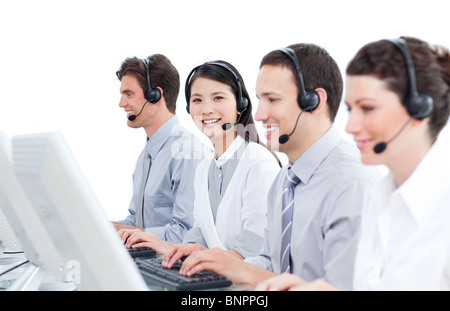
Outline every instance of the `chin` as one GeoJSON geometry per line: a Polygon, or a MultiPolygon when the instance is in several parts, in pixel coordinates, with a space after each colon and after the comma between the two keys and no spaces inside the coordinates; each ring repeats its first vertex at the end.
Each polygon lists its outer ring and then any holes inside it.
{"type": "Polygon", "coordinates": [[[269,150],[275,152],[283,152],[280,148],[281,144],[279,143],[278,139],[274,138],[275,139],[271,139],[267,140],[267,141],[266,145],[269,150]]]}
{"type": "Polygon", "coordinates": [[[372,151],[372,152],[365,153],[361,153],[361,162],[366,165],[381,165],[385,164],[380,162],[379,156],[372,151]]]}
{"type": "Polygon", "coordinates": [[[133,128],[138,128],[143,127],[139,125],[134,121],[127,121],[127,123],[128,127],[133,128]]]}

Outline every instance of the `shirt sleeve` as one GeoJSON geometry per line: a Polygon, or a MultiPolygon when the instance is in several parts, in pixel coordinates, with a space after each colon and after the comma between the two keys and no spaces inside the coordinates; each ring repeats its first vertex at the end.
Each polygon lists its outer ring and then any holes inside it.
{"type": "Polygon", "coordinates": [[[207,244],[204,238],[200,227],[194,226],[186,233],[183,243],[197,243],[207,248],[207,244]]]}
{"type": "Polygon", "coordinates": [[[271,252],[269,233],[268,227],[270,229],[273,225],[273,218],[274,210],[276,207],[275,200],[277,189],[278,180],[280,175],[280,171],[271,186],[268,192],[267,200],[267,204],[266,225],[264,229],[263,238],[263,244],[258,255],[257,256],[249,257],[245,258],[244,261],[265,270],[273,271],[273,266],[271,256],[272,250],[271,252]]]}
{"type": "Polygon", "coordinates": [[[342,289],[349,290],[352,288],[354,266],[360,230],[361,220],[361,213],[366,200],[368,191],[373,184],[364,180],[358,180],[342,185],[342,191],[336,191],[336,195],[329,203],[330,208],[325,214],[325,220],[322,232],[324,238],[323,247],[323,265],[325,274],[324,278],[329,282],[342,289]]]}
{"type": "Polygon", "coordinates": [[[137,225],[136,212],[136,207],[135,198],[137,190],[135,188],[135,178],[136,174],[140,174],[140,172],[138,172],[140,166],[141,168],[142,166],[143,157],[144,153],[142,151],[136,162],[135,168],[132,177],[133,188],[133,192],[130,203],[128,209],[129,215],[124,219],[116,222],[120,224],[135,226],[137,225]]]}
{"type": "Polygon", "coordinates": [[[144,230],[151,232],[161,239],[173,243],[182,243],[186,232],[193,226],[194,192],[193,182],[195,175],[195,171],[198,164],[202,159],[192,158],[175,159],[171,171],[171,188],[173,200],[172,217],[170,221],[166,225],[158,227],[149,227],[144,230]]]}
{"type": "Polygon", "coordinates": [[[251,169],[247,177],[247,181],[243,195],[243,204],[241,212],[242,222],[242,230],[236,241],[235,246],[233,249],[245,258],[258,255],[262,248],[264,239],[264,231],[267,226],[267,195],[272,184],[280,168],[274,157],[271,154],[267,157],[258,159],[251,169]]]}

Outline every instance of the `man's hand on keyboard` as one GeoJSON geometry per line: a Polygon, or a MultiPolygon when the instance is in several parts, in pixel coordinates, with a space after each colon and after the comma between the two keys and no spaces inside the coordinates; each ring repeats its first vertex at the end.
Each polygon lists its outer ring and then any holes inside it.
{"type": "Polygon", "coordinates": [[[165,254],[171,250],[173,246],[171,243],[161,240],[157,236],[150,232],[143,232],[138,229],[121,229],[118,233],[127,248],[137,248],[146,247],[151,248],[159,254],[165,254]]]}
{"type": "Polygon", "coordinates": [[[225,251],[218,248],[214,248],[209,250],[193,252],[190,256],[185,259],[180,270],[180,274],[187,276],[190,276],[201,271],[206,270],[212,271],[225,277],[234,283],[252,289],[261,281],[267,278],[276,275],[272,272],[261,269],[231,255],[225,251]]]}

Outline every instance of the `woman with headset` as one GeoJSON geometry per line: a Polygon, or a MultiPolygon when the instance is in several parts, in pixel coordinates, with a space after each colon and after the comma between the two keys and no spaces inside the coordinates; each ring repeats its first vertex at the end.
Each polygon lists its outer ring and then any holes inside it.
{"type": "Polygon", "coordinates": [[[194,183],[195,198],[194,205],[194,226],[186,235],[183,244],[171,244],[156,238],[153,234],[129,230],[123,230],[119,232],[127,247],[151,247],[160,254],[165,254],[163,265],[170,268],[178,260],[186,257],[194,251],[203,249],[216,247],[226,250],[231,255],[241,258],[258,255],[263,243],[263,234],[266,222],[267,193],[280,168],[279,160],[260,142],[252,115],[252,107],[250,99],[241,76],[231,64],[223,61],[215,61],[198,66],[192,70],[186,81],[185,92],[188,112],[199,129],[211,140],[215,153],[200,163],[196,171],[194,183]]]}
{"type": "MultiPolygon", "coordinates": [[[[387,175],[371,192],[363,213],[360,239],[354,269],[354,290],[450,290],[450,171],[448,143],[437,137],[447,122],[450,112],[450,51],[444,47],[434,46],[416,38],[400,38],[396,40],[382,40],[370,43],[363,47],[350,62],[347,68],[346,96],[345,101],[350,113],[346,131],[353,135],[364,163],[370,165],[385,165],[390,170],[387,175]]],[[[311,289],[337,289],[331,284],[319,279],[309,283],[292,275],[285,274],[268,280],[256,288],[262,290],[311,289]]]]}

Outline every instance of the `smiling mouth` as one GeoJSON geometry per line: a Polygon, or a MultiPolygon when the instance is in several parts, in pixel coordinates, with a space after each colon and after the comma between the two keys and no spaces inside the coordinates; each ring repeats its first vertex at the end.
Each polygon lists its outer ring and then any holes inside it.
{"type": "Polygon", "coordinates": [[[206,125],[209,125],[214,124],[220,121],[221,119],[219,118],[215,118],[217,119],[210,119],[202,120],[202,123],[206,125]]]}
{"type": "Polygon", "coordinates": [[[277,125],[264,125],[263,127],[265,131],[265,135],[266,137],[270,137],[271,136],[273,132],[277,131],[279,128],[279,126],[277,125]]]}
{"type": "Polygon", "coordinates": [[[356,143],[357,148],[361,150],[370,145],[373,141],[373,139],[368,139],[366,140],[359,140],[355,141],[356,143]]]}

